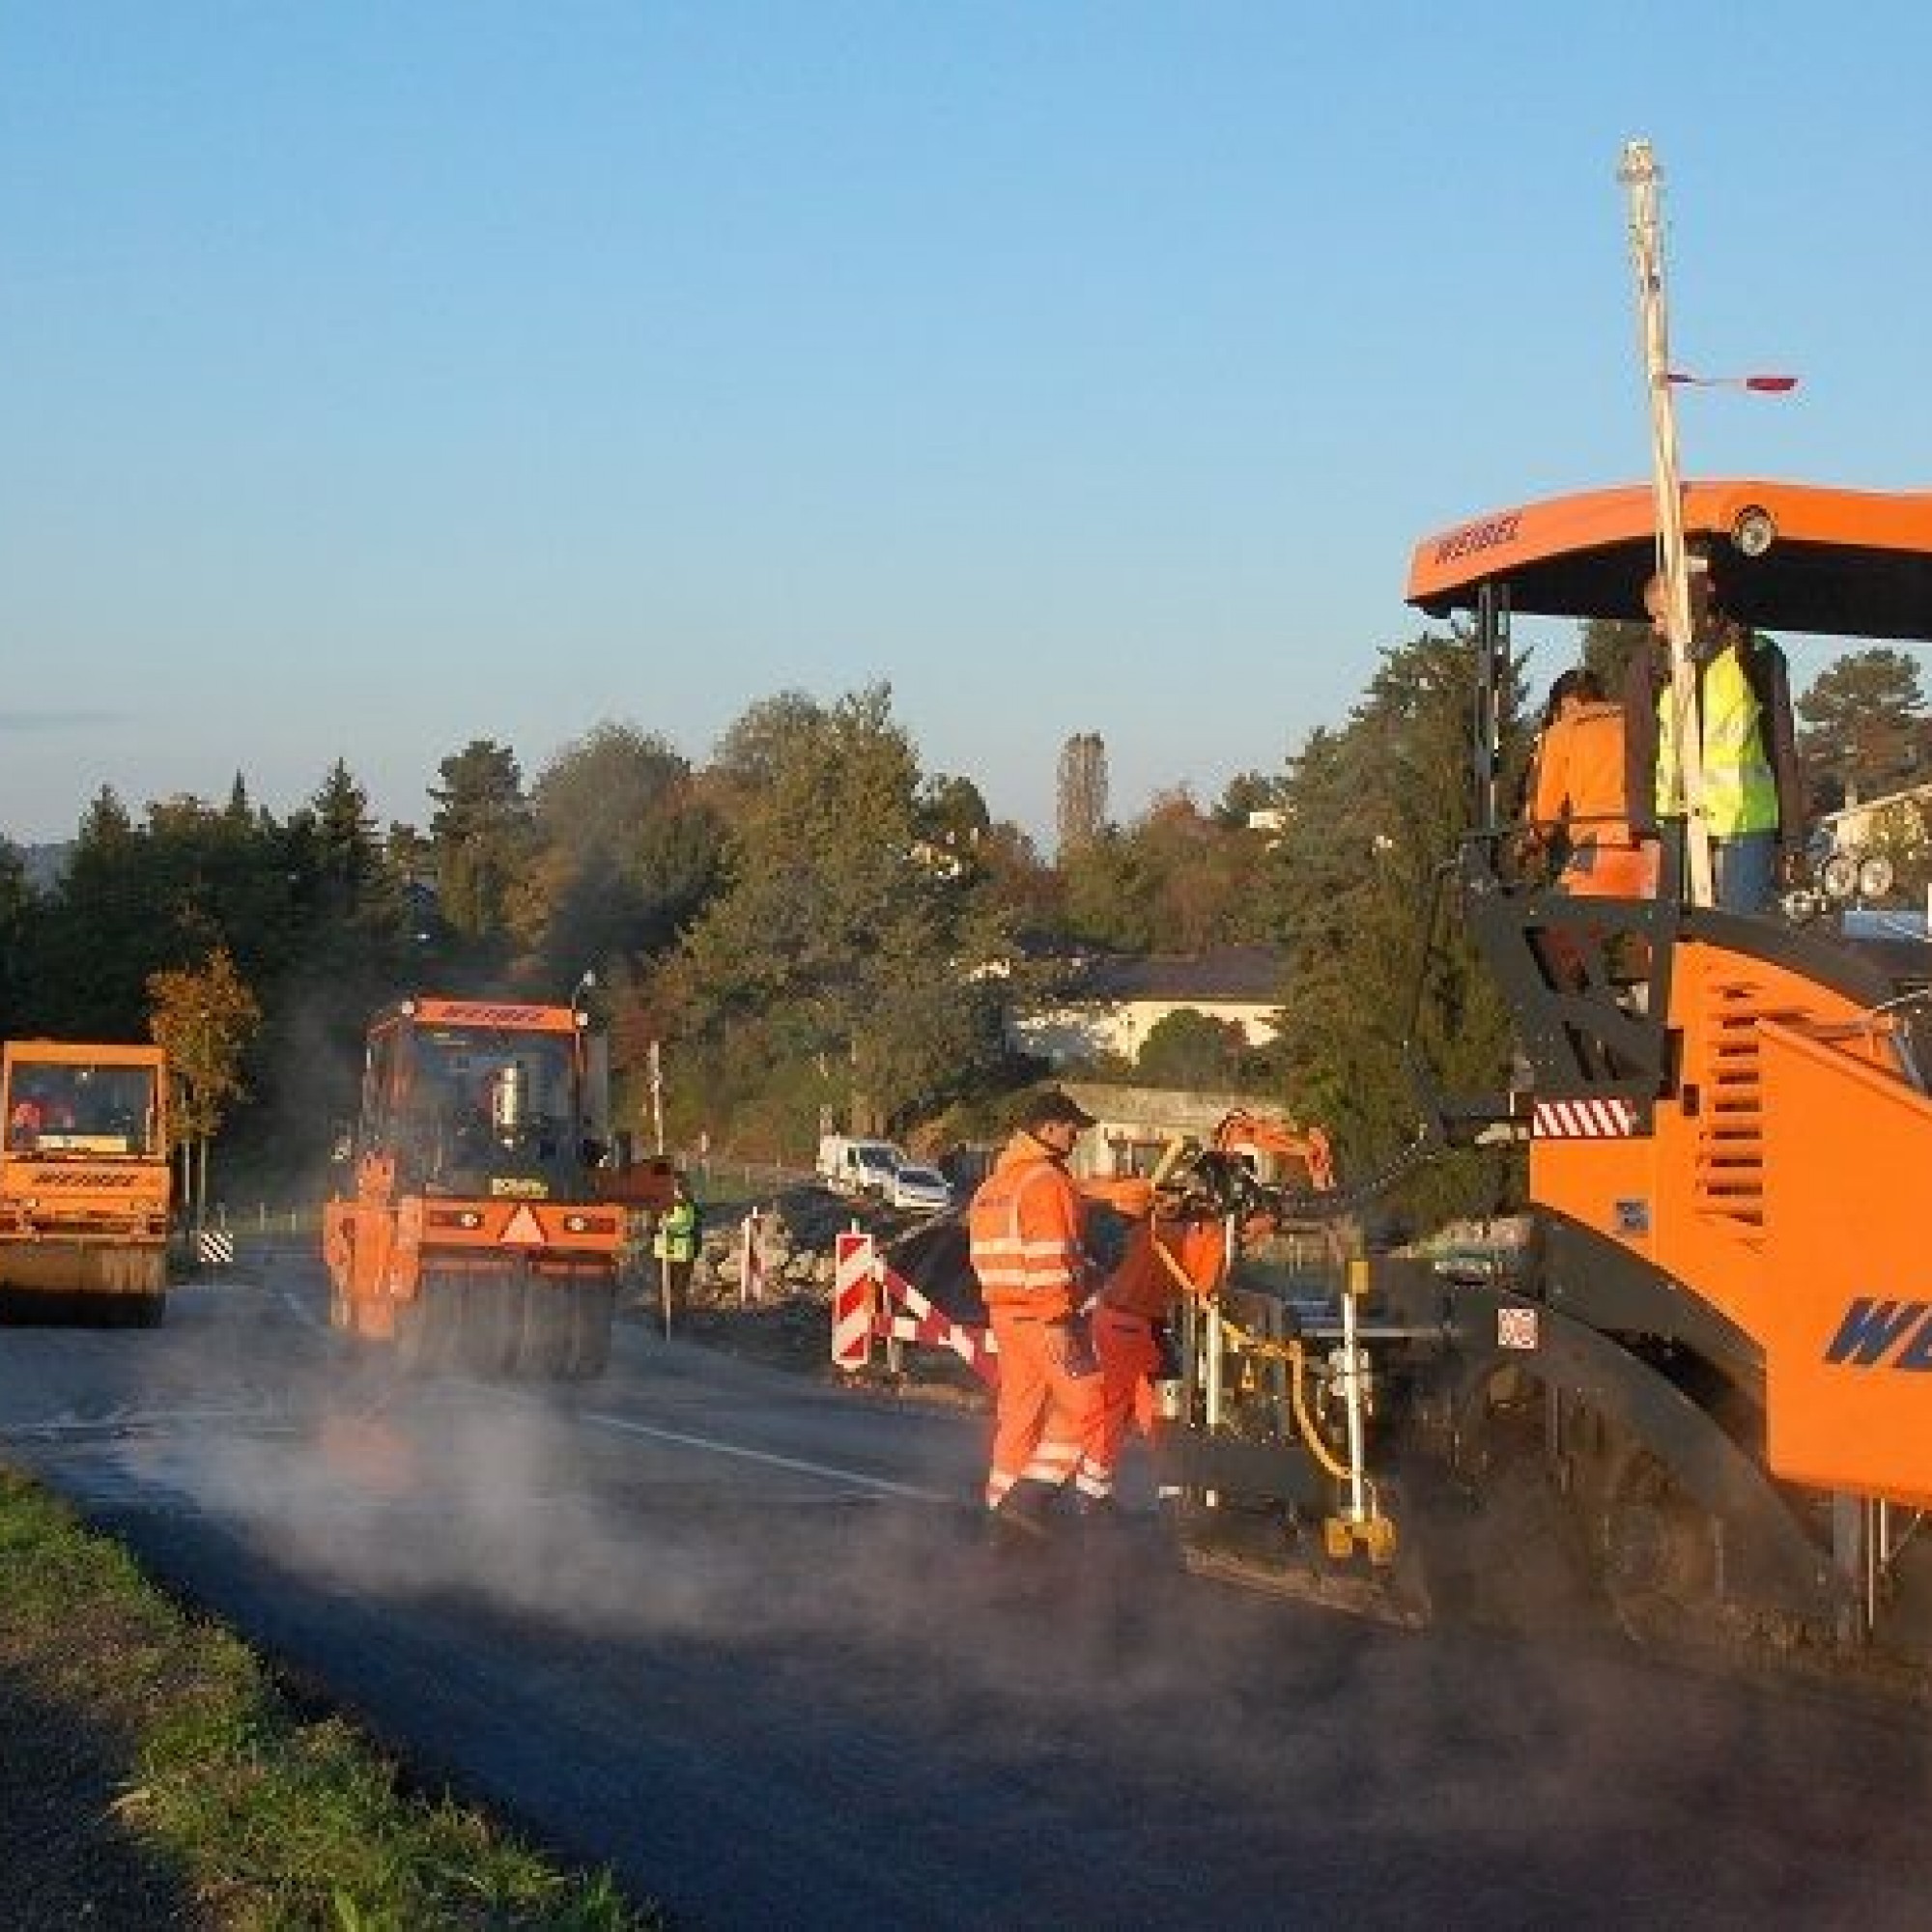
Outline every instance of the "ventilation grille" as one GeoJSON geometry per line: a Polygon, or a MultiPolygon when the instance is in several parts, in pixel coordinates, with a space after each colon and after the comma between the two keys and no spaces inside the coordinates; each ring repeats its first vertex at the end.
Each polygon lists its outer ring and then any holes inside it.
{"type": "Polygon", "coordinates": [[[1694,1202],[1699,1213],[1726,1224],[1756,1245],[1763,1227],[1764,1163],[1762,1080],[1758,1024],[1763,1018],[1787,1016],[1773,1009],[1755,985],[1732,982],[1710,987],[1711,1022],[1706,1031],[1706,1063],[1702,1070],[1702,1097],[1695,1147],[1694,1202]]]}

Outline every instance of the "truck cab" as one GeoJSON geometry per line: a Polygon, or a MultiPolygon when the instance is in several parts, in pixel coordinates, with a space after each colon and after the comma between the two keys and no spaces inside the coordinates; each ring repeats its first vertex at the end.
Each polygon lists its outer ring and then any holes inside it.
{"type": "Polygon", "coordinates": [[[170,1186],[165,1055],[158,1046],[28,1040],[6,1042],[0,1066],[0,1298],[25,1312],[64,1319],[154,1325],[164,1308],[170,1186]]]}
{"type": "Polygon", "coordinates": [[[423,996],[377,1013],[369,1028],[358,1127],[344,1156],[350,1178],[324,1208],[324,1254],[331,1278],[331,1322],[356,1335],[395,1344],[410,1366],[435,1367],[452,1359],[475,1373],[582,1378],[601,1374],[608,1357],[620,1254],[625,1240],[624,1190],[614,1187],[603,1038],[576,1007],[423,996]]]}

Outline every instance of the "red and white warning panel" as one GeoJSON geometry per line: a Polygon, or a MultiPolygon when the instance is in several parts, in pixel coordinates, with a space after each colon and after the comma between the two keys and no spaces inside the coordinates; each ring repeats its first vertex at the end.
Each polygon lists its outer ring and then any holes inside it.
{"type": "Polygon", "coordinates": [[[1596,1139],[1632,1137],[1636,1131],[1637,1114],[1634,1103],[1620,1096],[1537,1101],[1533,1104],[1532,1136],[1541,1139],[1596,1139]]]}
{"type": "Polygon", "coordinates": [[[870,1359],[876,1259],[872,1239],[862,1233],[839,1233],[836,1241],[831,1350],[832,1364],[842,1370],[857,1372],[867,1368],[870,1359]]]}
{"type": "Polygon", "coordinates": [[[842,1370],[857,1372],[869,1366],[873,1340],[886,1338],[952,1350],[989,1385],[998,1386],[997,1342],[988,1327],[957,1322],[936,1308],[921,1290],[892,1269],[879,1255],[873,1236],[855,1230],[837,1236],[832,1325],[832,1361],[842,1370]]]}

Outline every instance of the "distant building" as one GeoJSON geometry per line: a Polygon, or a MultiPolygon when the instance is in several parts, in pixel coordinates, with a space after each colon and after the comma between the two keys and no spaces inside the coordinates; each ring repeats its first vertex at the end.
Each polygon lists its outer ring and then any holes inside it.
{"type": "Polygon", "coordinates": [[[1053,1008],[1014,1018],[1010,1030],[1015,1045],[1057,1065],[1111,1055],[1132,1063],[1158,1021],[1185,1009],[1238,1028],[1247,1045],[1261,1045],[1274,1037],[1287,968],[1286,952],[1269,946],[1226,947],[1192,955],[1099,955],[1081,962],[1065,993],[1053,1008]]]}
{"type": "Polygon", "coordinates": [[[1921,783],[1886,796],[1869,799],[1819,817],[1818,830],[1829,835],[1832,848],[1859,852],[1867,848],[1882,829],[1894,838],[1902,836],[1907,844],[1922,843],[1932,823],[1932,783],[1921,783]]]}

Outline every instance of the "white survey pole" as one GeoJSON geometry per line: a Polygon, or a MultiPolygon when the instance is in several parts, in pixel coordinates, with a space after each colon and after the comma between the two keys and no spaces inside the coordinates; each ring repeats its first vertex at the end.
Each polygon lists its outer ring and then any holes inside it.
{"type": "Polygon", "coordinates": [[[1670,372],[1660,202],[1661,174],[1647,140],[1634,139],[1626,144],[1618,176],[1628,190],[1632,258],[1636,276],[1642,354],[1650,415],[1657,525],[1657,567],[1666,588],[1671,708],[1679,787],[1685,811],[1687,883],[1694,905],[1713,903],[1712,863],[1703,785],[1695,673],[1690,655],[1692,622],[1673,396],[1670,372]]]}

